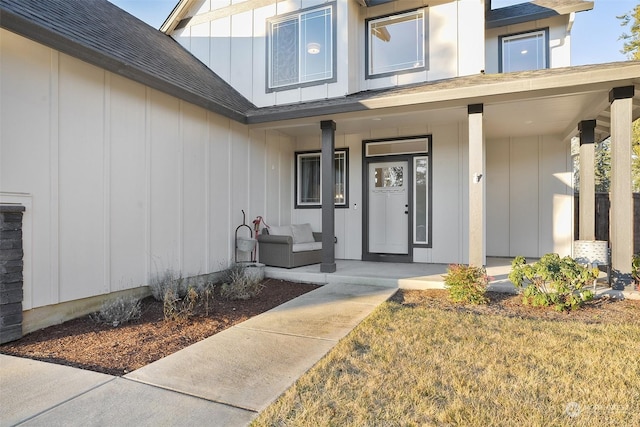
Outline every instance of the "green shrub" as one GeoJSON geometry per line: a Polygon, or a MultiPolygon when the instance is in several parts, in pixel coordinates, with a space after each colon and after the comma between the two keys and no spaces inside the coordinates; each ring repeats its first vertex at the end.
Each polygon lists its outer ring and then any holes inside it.
{"type": "Polygon", "coordinates": [[[510,280],[518,289],[523,288],[523,302],[535,306],[553,306],[557,311],[571,310],[581,307],[584,302],[591,300],[594,296],[592,292],[584,287],[593,283],[599,273],[598,268],[589,268],[582,266],[570,257],[560,258],[559,254],[551,253],[543,256],[537,263],[527,264],[525,258],[521,256],[516,257],[512,263],[512,269],[509,275],[510,280]]]}
{"type": "Polygon", "coordinates": [[[101,307],[100,311],[90,316],[96,322],[110,325],[116,327],[124,324],[141,317],[141,304],[140,300],[134,297],[118,297],[118,298],[104,302],[101,307]]]}
{"type": "Polygon", "coordinates": [[[264,286],[262,285],[260,280],[248,276],[245,271],[245,267],[236,264],[229,268],[225,283],[222,284],[220,293],[222,297],[232,300],[244,300],[252,298],[258,295],[264,286]]]}
{"type": "Polygon", "coordinates": [[[453,264],[448,267],[447,273],[444,277],[445,282],[445,286],[449,291],[449,296],[452,301],[457,302],[476,304],[486,304],[488,300],[485,295],[490,278],[486,275],[486,270],[482,267],[458,264],[453,264]]]}

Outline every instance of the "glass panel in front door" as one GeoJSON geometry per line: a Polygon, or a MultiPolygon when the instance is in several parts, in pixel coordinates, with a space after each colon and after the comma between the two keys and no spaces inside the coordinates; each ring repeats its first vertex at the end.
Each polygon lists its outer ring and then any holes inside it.
{"type": "Polygon", "coordinates": [[[368,212],[369,224],[368,231],[369,253],[392,254],[408,254],[408,220],[409,214],[407,179],[408,161],[397,161],[395,162],[383,162],[369,163],[368,178],[368,212]]]}

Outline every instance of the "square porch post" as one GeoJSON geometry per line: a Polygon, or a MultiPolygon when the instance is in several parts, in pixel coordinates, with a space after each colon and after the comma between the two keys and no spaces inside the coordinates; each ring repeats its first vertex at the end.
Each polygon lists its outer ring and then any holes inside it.
{"type": "Polygon", "coordinates": [[[612,259],[612,276],[614,289],[619,289],[632,283],[631,268],[633,249],[633,204],[631,170],[632,109],[633,99],[635,90],[634,86],[612,88],[609,94],[609,100],[611,104],[611,185],[610,232],[612,259]]]}
{"type": "Polygon", "coordinates": [[[578,127],[580,138],[580,149],[579,153],[580,165],[579,175],[580,179],[579,188],[579,240],[595,240],[595,130],[596,120],[584,120],[579,123],[578,127]]]}
{"type": "Polygon", "coordinates": [[[334,238],[335,230],[335,203],[334,199],[335,177],[335,134],[336,126],[335,122],[331,120],[321,121],[322,139],[321,162],[322,230],[322,262],[320,267],[320,271],[326,273],[332,273],[336,271],[334,238]]]}
{"type": "Polygon", "coordinates": [[[486,265],[486,254],[485,197],[485,146],[483,124],[483,104],[468,105],[469,161],[469,250],[469,265],[473,265],[479,267],[486,265]]]}

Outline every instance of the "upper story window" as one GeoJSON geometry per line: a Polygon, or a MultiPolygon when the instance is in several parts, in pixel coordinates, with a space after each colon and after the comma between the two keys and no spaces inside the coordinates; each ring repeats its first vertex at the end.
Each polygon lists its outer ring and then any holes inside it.
{"type": "Polygon", "coordinates": [[[499,37],[500,57],[500,72],[509,72],[533,70],[548,68],[548,29],[545,29],[536,31],[499,37]]]}
{"type": "Polygon", "coordinates": [[[268,41],[267,60],[268,66],[267,89],[270,91],[310,85],[335,79],[335,69],[334,4],[323,7],[305,10],[269,19],[267,23],[268,41]]]}
{"type": "Polygon", "coordinates": [[[425,32],[425,10],[421,9],[400,14],[367,20],[367,63],[366,74],[367,78],[403,72],[408,72],[426,68],[425,48],[426,44],[425,32]]]}

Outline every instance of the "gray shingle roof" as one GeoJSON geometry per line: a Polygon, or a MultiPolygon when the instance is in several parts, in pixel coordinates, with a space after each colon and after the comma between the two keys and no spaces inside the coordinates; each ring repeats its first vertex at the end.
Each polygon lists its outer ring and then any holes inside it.
{"type": "Polygon", "coordinates": [[[523,3],[491,10],[486,12],[486,18],[485,22],[486,28],[493,28],[541,19],[543,19],[555,16],[593,9],[594,2],[590,0],[534,0],[534,1],[523,3]]]}
{"type": "Polygon", "coordinates": [[[105,69],[241,122],[246,122],[246,112],[256,107],[249,101],[169,36],[164,34],[105,0],[0,0],[0,26],[8,30],[105,69]]]}

